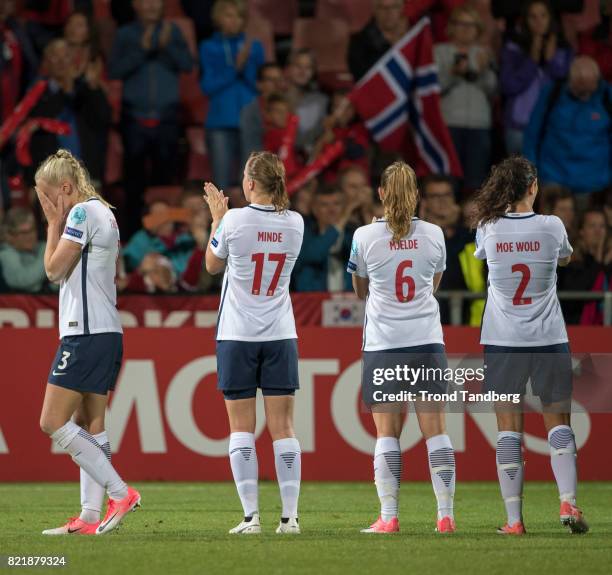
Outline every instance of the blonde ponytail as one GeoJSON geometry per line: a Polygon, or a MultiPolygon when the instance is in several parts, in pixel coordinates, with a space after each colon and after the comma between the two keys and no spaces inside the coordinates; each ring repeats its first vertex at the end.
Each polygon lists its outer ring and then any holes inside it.
{"type": "Polygon", "coordinates": [[[415,213],[418,200],[417,178],[413,169],[407,164],[401,161],[396,161],[384,170],[381,181],[381,187],[384,191],[383,204],[385,217],[388,227],[393,235],[393,241],[398,241],[410,233],[411,221],[415,213]]]}
{"type": "Polygon", "coordinates": [[[91,181],[88,172],[82,163],[67,150],[60,148],[57,152],[49,156],[39,167],[36,172],[35,177],[36,181],[41,180],[52,185],[59,185],[65,181],[69,181],[74,184],[79,196],[79,200],[86,201],[91,198],[96,198],[109,208],[114,208],[96,190],[91,181]]]}
{"type": "Polygon", "coordinates": [[[284,165],[278,156],[270,152],[252,152],[246,164],[246,175],[252,180],[259,183],[263,192],[270,196],[270,201],[279,212],[285,211],[289,205],[289,200],[286,188],[286,175],[284,165]]]}

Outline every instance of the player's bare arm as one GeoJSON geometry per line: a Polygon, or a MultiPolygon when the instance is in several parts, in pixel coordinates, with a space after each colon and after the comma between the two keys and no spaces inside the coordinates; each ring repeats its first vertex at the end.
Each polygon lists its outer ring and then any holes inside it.
{"type": "Polygon", "coordinates": [[[362,300],[365,300],[367,296],[369,287],[369,279],[358,276],[354,273],[352,277],[352,282],[353,288],[358,298],[362,300]]]}
{"type": "Polygon", "coordinates": [[[36,191],[48,223],[47,241],[44,258],[45,269],[47,276],[51,282],[58,282],[67,277],[80,257],[81,249],[80,244],[64,239],[60,239],[62,223],[64,219],[65,213],[63,197],[58,195],[57,205],[53,203],[40,187],[37,187],[36,191]]]}
{"type": "Polygon", "coordinates": [[[205,257],[205,261],[206,269],[211,275],[215,275],[223,271],[225,267],[225,259],[219,258],[212,252],[211,243],[215,236],[218,227],[223,217],[228,210],[228,198],[210,182],[204,184],[204,198],[210,209],[212,217],[210,240],[207,246],[205,257]]]}

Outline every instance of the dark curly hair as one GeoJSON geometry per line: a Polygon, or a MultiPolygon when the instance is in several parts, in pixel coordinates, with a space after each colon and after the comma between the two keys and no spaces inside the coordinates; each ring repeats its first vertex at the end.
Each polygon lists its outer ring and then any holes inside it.
{"type": "Polygon", "coordinates": [[[537,171],[535,166],[526,158],[519,156],[514,156],[504,160],[492,168],[490,176],[482,187],[476,194],[474,198],[475,208],[472,223],[473,227],[495,221],[504,215],[510,208],[523,199],[531,185],[537,180],[537,171]]]}

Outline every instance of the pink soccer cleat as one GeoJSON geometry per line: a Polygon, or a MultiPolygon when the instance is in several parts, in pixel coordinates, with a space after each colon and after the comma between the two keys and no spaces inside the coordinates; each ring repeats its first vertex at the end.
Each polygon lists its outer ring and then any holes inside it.
{"type": "Polygon", "coordinates": [[[105,517],[96,529],[96,535],[101,535],[106,534],[117,528],[128,513],[135,510],[140,507],[141,497],[138,491],[133,488],[128,486],[128,492],[127,496],[120,500],[115,500],[109,497],[108,504],[108,508],[105,517]]]}
{"type": "Polygon", "coordinates": [[[454,519],[448,516],[446,516],[441,519],[437,520],[436,532],[441,533],[451,533],[455,532],[456,528],[455,524],[454,519]]]}
{"type": "Polygon", "coordinates": [[[526,534],[526,530],[521,520],[511,525],[506,524],[502,527],[497,529],[497,534],[512,535],[522,535],[526,534]]]}
{"type": "Polygon", "coordinates": [[[360,531],[363,533],[395,533],[400,531],[398,517],[394,517],[390,520],[386,522],[382,520],[382,517],[379,517],[376,522],[372,524],[369,528],[363,529],[360,531]]]}
{"type": "Polygon", "coordinates": [[[579,508],[567,501],[562,501],[560,509],[560,520],[562,525],[569,527],[572,534],[584,534],[588,532],[589,528],[588,524],[584,518],[582,512],[579,508]]]}
{"type": "Polygon", "coordinates": [[[100,522],[94,523],[93,524],[87,523],[77,517],[73,517],[68,520],[66,524],[60,527],[51,529],[43,530],[42,535],[94,535],[98,526],[100,525],[100,522]]]}

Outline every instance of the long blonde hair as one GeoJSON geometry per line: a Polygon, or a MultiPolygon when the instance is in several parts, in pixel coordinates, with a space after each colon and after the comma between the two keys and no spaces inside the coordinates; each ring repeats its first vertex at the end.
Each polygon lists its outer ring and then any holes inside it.
{"type": "Polygon", "coordinates": [[[410,233],[411,221],[416,211],[418,196],[417,178],[413,169],[403,161],[396,161],[384,170],[381,180],[381,187],[384,191],[383,203],[385,219],[389,228],[393,235],[393,241],[398,241],[410,233]]]}
{"type": "Polygon", "coordinates": [[[60,148],[57,152],[49,156],[38,168],[35,175],[35,181],[43,181],[51,185],[60,185],[66,181],[70,181],[76,188],[80,199],[86,200],[92,198],[96,198],[109,208],[114,207],[100,195],[92,184],[87,170],[82,163],[67,150],[60,148]]]}
{"type": "Polygon", "coordinates": [[[251,153],[246,166],[246,175],[252,180],[259,183],[263,191],[270,195],[270,199],[277,211],[281,212],[286,210],[289,205],[289,200],[286,188],[286,177],[284,165],[278,156],[268,151],[251,153]]]}

